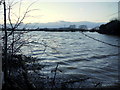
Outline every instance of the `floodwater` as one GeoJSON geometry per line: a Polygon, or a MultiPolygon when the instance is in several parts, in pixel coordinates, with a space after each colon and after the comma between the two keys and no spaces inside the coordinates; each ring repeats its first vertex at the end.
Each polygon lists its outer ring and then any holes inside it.
{"type": "MultiPolygon", "coordinates": [[[[40,69],[40,73],[44,73],[42,74],[47,75],[52,78],[53,76],[54,78],[54,70],[58,64],[56,77],[60,77],[65,80],[76,79],[78,80],[79,78],[84,77],[88,77],[90,78],[86,81],[89,82],[94,82],[92,83],[98,82],[102,83],[102,86],[109,86],[113,85],[118,82],[118,55],[120,55],[120,54],[118,51],[118,47],[111,46],[94,40],[85,36],[80,32],[45,32],[34,31],[27,33],[24,38],[27,39],[29,36],[30,38],[27,44],[21,49],[23,53],[24,54],[30,56],[39,58],[39,61],[36,63],[38,63],[45,66],[41,71],[40,69]]],[[[92,37],[102,41],[106,42],[110,44],[118,45],[118,41],[120,38],[120,37],[109,35],[105,35],[94,32],[83,32],[86,34],[92,37]]],[[[86,85],[83,87],[87,87],[88,83],[87,85],[83,84],[86,85]]]]}

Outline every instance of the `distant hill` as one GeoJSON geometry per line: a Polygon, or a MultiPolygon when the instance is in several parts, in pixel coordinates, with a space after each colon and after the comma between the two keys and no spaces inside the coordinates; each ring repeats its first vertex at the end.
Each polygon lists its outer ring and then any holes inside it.
{"type": "Polygon", "coordinates": [[[42,23],[32,23],[28,24],[24,25],[26,24],[22,24],[18,27],[20,28],[24,28],[22,27],[27,28],[34,29],[39,27],[40,28],[60,28],[69,27],[71,25],[76,25],[76,29],[77,27],[78,29],[79,25],[87,25],[88,28],[93,28],[97,26],[101,26],[99,25],[104,24],[104,22],[102,23],[90,22],[86,21],[76,22],[72,22],[62,21],[58,21],[60,22],[56,22],[42,23]]]}

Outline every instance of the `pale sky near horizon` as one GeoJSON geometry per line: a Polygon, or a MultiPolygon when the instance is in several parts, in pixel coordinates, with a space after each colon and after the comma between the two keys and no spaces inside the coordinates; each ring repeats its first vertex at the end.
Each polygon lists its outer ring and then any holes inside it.
{"type": "MultiPolygon", "coordinates": [[[[95,1],[99,1],[97,0],[90,0],[94,2],[82,2],[78,2],[75,0],[77,2],[62,2],[63,0],[60,2],[41,2],[41,0],[22,0],[22,2],[20,11],[20,15],[22,18],[23,14],[28,6],[35,1],[36,1],[30,8],[30,10],[34,9],[38,9],[36,10],[34,10],[29,13],[28,14],[26,18],[25,18],[23,22],[26,23],[41,23],[56,22],[60,21],[77,22],[83,21],[98,22],[108,22],[110,20],[118,17],[118,5],[117,1],[119,0],[104,0],[105,2],[95,2],[95,1]],[[110,2],[106,2],[108,1],[110,1],[110,2]]],[[[14,21],[18,18],[15,16],[19,16],[19,10],[20,2],[19,2],[13,6],[11,11],[13,12],[11,13],[13,22],[16,22],[14,21]]],[[[50,0],[53,1],[59,1],[57,0],[50,0]]],[[[18,0],[14,0],[15,3],[15,1],[20,1],[18,0]]],[[[1,18],[0,18],[1,21],[3,19],[1,18]]],[[[9,0],[12,1],[13,1],[13,0],[9,0]]],[[[44,0],[47,1],[49,0],[44,0]]],[[[89,0],[84,0],[87,1],[89,0]]],[[[68,0],[64,0],[66,1],[68,0]]],[[[69,0],[71,1],[73,0],[69,0]]]]}

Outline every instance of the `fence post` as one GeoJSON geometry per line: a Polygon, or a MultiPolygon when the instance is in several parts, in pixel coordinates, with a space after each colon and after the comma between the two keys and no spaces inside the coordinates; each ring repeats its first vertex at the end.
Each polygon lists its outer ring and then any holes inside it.
{"type": "MultiPolygon", "coordinates": [[[[3,81],[2,74],[2,45],[0,44],[0,90],[2,90],[2,79],[3,81]]],[[[1,29],[0,31],[1,33],[1,29]]],[[[1,36],[0,38],[1,39],[1,36]]],[[[3,41],[0,41],[1,42],[3,41]]]]}
{"type": "Polygon", "coordinates": [[[4,7],[4,30],[5,34],[4,43],[4,60],[5,64],[4,69],[5,70],[4,73],[5,86],[6,86],[7,80],[7,74],[8,76],[7,67],[7,34],[6,21],[6,5],[5,0],[4,1],[3,3],[4,7]]]}

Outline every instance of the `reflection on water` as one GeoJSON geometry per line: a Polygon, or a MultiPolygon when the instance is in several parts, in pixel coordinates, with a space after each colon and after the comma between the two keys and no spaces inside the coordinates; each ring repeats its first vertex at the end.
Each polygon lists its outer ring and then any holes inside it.
{"type": "MultiPolygon", "coordinates": [[[[24,54],[39,58],[40,59],[39,63],[47,66],[43,68],[42,71],[44,74],[48,74],[52,76],[51,70],[53,70],[56,66],[58,62],[59,66],[59,71],[58,77],[62,75],[62,77],[65,77],[66,74],[68,79],[72,74],[72,76],[79,75],[88,76],[100,81],[101,82],[103,83],[103,86],[109,85],[113,84],[118,81],[118,57],[119,53],[118,52],[118,48],[110,46],[105,44],[91,39],[83,35],[79,32],[39,32],[35,31],[37,32],[33,32],[27,33],[33,35],[33,36],[29,41],[29,45],[24,46],[22,49],[24,54]]],[[[97,33],[85,32],[86,34],[95,38],[103,41],[108,43],[117,45],[119,37],[115,36],[105,35],[99,34],[97,33]]],[[[27,38],[27,36],[24,37],[27,38]]]]}

